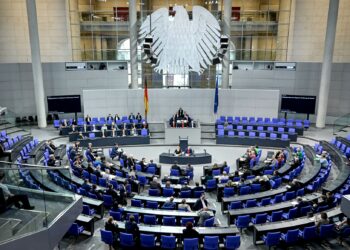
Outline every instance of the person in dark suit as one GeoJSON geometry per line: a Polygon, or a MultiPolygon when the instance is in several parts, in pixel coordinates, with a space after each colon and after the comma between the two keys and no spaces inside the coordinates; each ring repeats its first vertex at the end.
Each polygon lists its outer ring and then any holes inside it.
{"type": "Polygon", "coordinates": [[[171,170],[178,170],[180,174],[181,173],[181,169],[180,166],[177,165],[177,160],[176,162],[175,160],[174,165],[171,166],[171,170]]]}
{"type": "Polygon", "coordinates": [[[287,188],[289,192],[294,191],[296,191],[300,189],[301,188],[301,184],[300,183],[297,179],[293,179],[291,184],[287,188]]]}
{"type": "Polygon", "coordinates": [[[144,158],[142,158],[142,159],[139,163],[143,172],[145,172],[147,167],[146,163],[146,159],[144,158]]]}
{"type": "Polygon", "coordinates": [[[205,193],[202,193],[201,197],[197,200],[193,207],[193,210],[196,211],[203,209],[203,208],[207,208],[208,206],[208,201],[206,200],[205,193]]]}
{"type": "Polygon", "coordinates": [[[55,150],[52,148],[51,147],[48,140],[47,142],[46,140],[45,145],[45,150],[48,150],[49,152],[49,154],[54,154],[55,150]]]}
{"type": "Polygon", "coordinates": [[[309,205],[310,205],[310,203],[306,201],[305,201],[300,197],[298,197],[297,200],[297,205],[294,207],[297,207],[297,213],[300,217],[301,213],[301,208],[305,207],[309,205]]]}
{"type": "Polygon", "coordinates": [[[64,118],[61,122],[61,127],[64,128],[69,126],[69,124],[67,120],[65,119],[64,118]]]}
{"type": "Polygon", "coordinates": [[[114,119],[111,114],[109,114],[106,119],[108,121],[113,122],[114,119]]]}
{"type": "Polygon", "coordinates": [[[192,190],[190,189],[192,188],[188,187],[188,183],[186,182],[184,182],[184,186],[181,187],[180,191],[185,191],[192,190]]]}
{"type": "Polygon", "coordinates": [[[52,154],[49,156],[49,160],[47,161],[47,165],[53,167],[55,166],[56,162],[55,156],[52,154]]]}
{"type": "Polygon", "coordinates": [[[326,204],[327,204],[329,208],[333,207],[334,203],[333,205],[335,199],[332,193],[331,192],[327,192],[326,195],[326,204]]]}
{"type": "Polygon", "coordinates": [[[128,118],[130,120],[134,120],[135,119],[135,115],[131,112],[128,118]]]}
{"type": "Polygon", "coordinates": [[[53,140],[48,140],[48,145],[54,150],[58,149],[57,148],[53,142],[51,141],[53,140]]]}
{"type": "Polygon", "coordinates": [[[116,157],[119,156],[119,151],[118,153],[119,146],[117,142],[112,148],[111,151],[110,156],[112,160],[116,157]]]}
{"type": "Polygon", "coordinates": [[[83,184],[81,185],[81,189],[82,188],[86,190],[88,193],[91,189],[91,185],[89,183],[88,179],[85,179],[83,184]]]}
{"type": "Polygon", "coordinates": [[[136,118],[138,121],[139,123],[142,119],[142,117],[140,113],[137,113],[136,118]]]}
{"type": "Polygon", "coordinates": [[[155,176],[149,184],[150,184],[150,189],[158,189],[160,193],[161,189],[161,186],[159,182],[158,183],[158,178],[156,177],[155,176]]]}
{"type": "Polygon", "coordinates": [[[190,221],[186,223],[186,227],[187,228],[183,229],[183,233],[182,235],[183,239],[190,238],[199,238],[199,234],[195,229],[194,231],[193,226],[192,221],[191,223],[190,221]]]}
{"type": "Polygon", "coordinates": [[[184,116],[184,112],[182,108],[180,107],[177,113],[180,118],[183,118],[184,116]]]}
{"type": "Polygon", "coordinates": [[[119,228],[117,222],[113,220],[113,217],[109,217],[105,224],[105,230],[107,231],[111,231],[113,235],[114,242],[113,243],[114,248],[117,249],[118,238],[119,228]]]}
{"type": "Polygon", "coordinates": [[[134,241],[138,241],[140,236],[139,229],[138,225],[137,224],[133,215],[130,215],[128,221],[126,221],[125,226],[125,232],[133,235],[134,241]]]}
{"type": "Polygon", "coordinates": [[[120,120],[120,118],[118,114],[115,114],[114,119],[114,121],[120,120]]]}
{"type": "Polygon", "coordinates": [[[99,166],[98,165],[93,173],[94,174],[99,178],[102,178],[102,174],[100,169],[102,168],[99,166]]]}
{"type": "Polygon", "coordinates": [[[95,161],[95,156],[94,156],[91,148],[87,148],[86,151],[86,155],[89,161],[90,158],[91,161],[95,161]]]}
{"type": "Polygon", "coordinates": [[[85,123],[88,125],[90,125],[92,119],[91,118],[88,114],[85,119],[85,123]]]}
{"type": "Polygon", "coordinates": [[[195,186],[193,190],[194,191],[203,191],[204,189],[202,185],[201,187],[198,181],[197,183],[196,181],[195,186]]]}
{"type": "Polygon", "coordinates": [[[102,200],[102,195],[101,191],[97,190],[97,187],[94,183],[92,186],[92,190],[91,188],[90,193],[95,194],[99,200],[102,200]]]}
{"type": "Polygon", "coordinates": [[[119,198],[119,196],[117,192],[114,188],[112,184],[108,184],[108,188],[105,190],[105,194],[110,195],[112,196],[113,200],[118,200],[119,198]]]}

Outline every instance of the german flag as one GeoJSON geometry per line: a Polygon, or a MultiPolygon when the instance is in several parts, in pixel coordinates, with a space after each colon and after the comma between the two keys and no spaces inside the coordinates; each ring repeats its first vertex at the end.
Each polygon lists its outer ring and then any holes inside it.
{"type": "Polygon", "coordinates": [[[147,82],[147,78],[145,79],[144,90],[144,105],[145,113],[145,117],[147,120],[147,116],[149,108],[148,92],[147,82]]]}

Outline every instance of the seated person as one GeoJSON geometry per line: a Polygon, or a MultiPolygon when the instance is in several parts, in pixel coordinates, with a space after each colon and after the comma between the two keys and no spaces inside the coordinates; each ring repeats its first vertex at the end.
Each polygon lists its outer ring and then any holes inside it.
{"type": "Polygon", "coordinates": [[[57,148],[53,142],[51,141],[53,140],[48,140],[48,145],[54,150],[58,149],[57,148]]]}
{"type": "Polygon", "coordinates": [[[143,172],[145,172],[147,167],[146,159],[143,157],[141,161],[139,163],[143,172]]]}
{"type": "Polygon", "coordinates": [[[49,157],[48,162],[47,160],[47,165],[53,167],[56,165],[56,160],[54,155],[52,153],[49,157]]]}
{"type": "Polygon", "coordinates": [[[206,206],[206,208],[204,208],[200,211],[199,212],[198,214],[199,216],[198,226],[204,226],[204,221],[210,218],[211,216],[209,212],[209,210],[206,206]]]}
{"type": "Polygon", "coordinates": [[[219,182],[221,183],[222,181],[226,181],[230,178],[229,177],[226,171],[223,171],[222,175],[219,176],[219,182]]]}
{"type": "Polygon", "coordinates": [[[174,154],[178,156],[182,154],[182,152],[180,146],[180,145],[175,149],[174,154]]]}
{"type": "Polygon", "coordinates": [[[96,184],[93,184],[92,186],[92,190],[91,188],[90,193],[94,194],[95,195],[96,195],[98,200],[102,200],[102,193],[99,189],[98,191],[97,188],[96,184]]]}
{"type": "Polygon", "coordinates": [[[194,153],[193,152],[192,148],[188,147],[187,148],[185,152],[186,156],[190,156],[194,153]]]}
{"type": "Polygon", "coordinates": [[[89,184],[89,180],[87,179],[85,179],[84,182],[81,187],[81,188],[85,189],[88,193],[91,189],[91,185],[89,184]]]}
{"type": "Polygon", "coordinates": [[[109,114],[106,119],[107,121],[112,122],[114,121],[114,119],[112,115],[110,114],[109,114]]]}
{"type": "Polygon", "coordinates": [[[49,154],[54,154],[55,150],[52,148],[51,147],[48,140],[47,142],[46,140],[45,145],[45,150],[48,150],[49,152],[49,154]]]}
{"type": "Polygon", "coordinates": [[[329,221],[327,213],[323,212],[320,215],[320,217],[316,218],[316,220],[315,224],[319,232],[320,229],[320,226],[323,225],[331,224],[330,223],[330,221],[329,221]]]}
{"type": "Polygon", "coordinates": [[[310,204],[309,202],[304,200],[300,197],[297,197],[297,204],[294,206],[297,207],[297,213],[299,217],[301,214],[301,208],[311,205],[310,204]]]}
{"type": "Polygon", "coordinates": [[[119,120],[120,120],[120,118],[118,114],[115,114],[114,119],[115,122],[119,120]]]}
{"type": "Polygon", "coordinates": [[[188,187],[188,183],[186,182],[183,183],[185,184],[181,187],[180,191],[185,191],[192,190],[190,189],[192,188],[188,187]]]}
{"type": "Polygon", "coordinates": [[[193,226],[192,221],[191,223],[190,221],[186,223],[186,229],[183,229],[183,233],[182,236],[184,239],[187,238],[199,238],[199,234],[195,229],[194,231],[193,226]]]}
{"type": "Polygon", "coordinates": [[[326,203],[328,206],[330,208],[334,206],[334,202],[335,198],[333,194],[331,192],[327,192],[326,195],[326,203]]]}
{"type": "Polygon", "coordinates": [[[81,139],[80,140],[84,139],[84,136],[82,132],[80,131],[78,134],[77,139],[81,139]]]}
{"type": "Polygon", "coordinates": [[[61,128],[64,128],[69,126],[69,124],[67,120],[65,119],[64,118],[61,122],[61,128]]]}
{"type": "Polygon", "coordinates": [[[204,208],[208,208],[208,202],[205,196],[205,193],[202,193],[201,197],[196,201],[193,207],[193,210],[196,211],[200,210],[204,208]]]}
{"type": "Polygon", "coordinates": [[[182,199],[181,203],[178,205],[178,209],[180,210],[184,210],[185,211],[190,212],[192,211],[190,206],[186,203],[186,199],[182,199]]]}
{"type": "Polygon", "coordinates": [[[128,118],[130,120],[134,120],[136,118],[134,114],[131,112],[128,118]]]}
{"type": "Polygon", "coordinates": [[[118,199],[119,201],[119,196],[117,192],[114,188],[112,184],[108,184],[108,188],[105,190],[105,194],[112,196],[113,200],[117,201],[118,199]]]}
{"type": "Polygon", "coordinates": [[[193,190],[194,191],[203,191],[204,189],[202,185],[201,187],[198,181],[197,183],[196,181],[195,186],[193,190]]]}
{"type": "Polygon", "coordinates": [[[16,207],[20,209],[21,208],[28,210],[32,210],[36,207],[30,205],[28,198],[28,196],[23,194],[12,194],[9,190],[7,186],[8,185],[3,184],[3,182],[5,178],[5,172],[1,171],[0,172],[0,187],[2,190],[3,194],[6,204],[9,204],[14,203],[16,207]]]}
{"type": "Polygon", "coordinates": [[[350,227],[350,218],[346,218],[346,216],[343,221],[338,225],[336,225],[335,230],[336,228],[336,232],[338,235],[338,241],[340,241],[341,242],[345,232],[346,229],[347,231],[350,227]]]}
{"type": "Polygon", "coordinates": [[[158,189],[160,193],[161,189],[161,186],[159,182],[158,183],[158,179],[157,177],[153,177],[152,181],[149,183],[150,187],[150,189],[158,189]]]}
{"type": "Polygon", "coordinates": [[[118,160],[120,156],[120,152],[118,152],[119,146],[118,142],[117,144],[116,142],[115,144],[112,148],[110,154],[110,156],[112,160],[117,157],[118,160]]]}
{"type": "Polygon", "coordinates": [[[287,185],[287,189],[290,193],[292,191],[296,191],[300,189],[301,188],[301,184],[300,183],[297,179],[293,179],[291,184],[288,186],[287,185]]]}
{"type": "Polygon", "coordinates": [[[177,161],[176,160],[172,166],[171,165],[171,170],[178,170],[179,173],[181,173],[181,169],[179,165],[177,165],[177,161]]]}
{"type": "Polygon", "coordinates": [[[175,209],[176,205],[176,203],[174,201],[174,197],[170,197],[168,201],[167,201],[163,204],[162,209],[175,209]]]}
{"type": "Polygon", "coordinates": [[[178,117],[182,119],[184,116],[184,112],[182,108],[180,107],[177,113],[178,117]]]}
{"type": "Polygon", "coordinates": [[[326,168],[328,167],[327,152],[325,151],[323,151],[319,159],[320,161],[320,162],[322,168],[326,168]]]}

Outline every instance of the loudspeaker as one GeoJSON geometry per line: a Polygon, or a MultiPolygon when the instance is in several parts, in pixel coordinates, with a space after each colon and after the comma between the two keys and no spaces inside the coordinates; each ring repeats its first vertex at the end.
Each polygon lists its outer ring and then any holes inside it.
{"type": "Polygon", "coordinates": [[[148,55],[151,54],[151,49],[144,49],[144,53],[148,55]]]}
{"type": "Polygon", "coordinates": [[[213,64],[216,65],[214,64],[219,64],[221,62],[219,58],[220,57],[215,57],[213,60],[213,64]]]}

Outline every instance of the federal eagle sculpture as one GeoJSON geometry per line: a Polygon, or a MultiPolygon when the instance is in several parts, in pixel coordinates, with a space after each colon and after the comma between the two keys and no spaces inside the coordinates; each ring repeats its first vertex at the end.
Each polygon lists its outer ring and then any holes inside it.
{"type": "Polygon", "coordinates": [[[147,17],[140,27],[139,36],[142,45],[148,37],[151,38],[148,51],[149,61],[152,61],[155,71],[159,73],[166,72],[169,74],[184,74],[190,71],[201,73],[211,65],[215,56],[220,48],[220,26],[216,18],[206,9],[200,6],[193,6],[192,15],[192,20],[190,20],[188,13],[183,6],[173,6],[173,12],[169,14],[168,8],[160,8],[147,17]]]}

